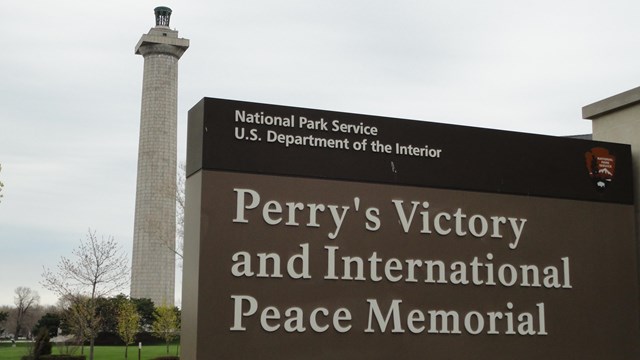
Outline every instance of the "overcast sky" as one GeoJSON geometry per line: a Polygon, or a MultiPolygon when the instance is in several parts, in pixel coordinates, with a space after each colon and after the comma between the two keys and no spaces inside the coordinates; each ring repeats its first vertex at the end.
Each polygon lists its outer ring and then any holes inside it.
{"type": "Polygon", "coordinates": [[[154,24],[153,7],[164,5],[174,9],[170,25],[192,44],[180,61],[179,90],[179,159],[184,159],[187,111],[204,96],[386,116],[553,135],[585,134],[591,132],[591,122],[582,119],[580,107],[640,85],[640,1],[543,0],[531,1],[330,0],[170,1],[79,1],[10,0],[3,2],[0,98],[0,179],[5,185],[0,210],[0,304],[13,304],[14,288],[25,285],[39,292],[44,304],[54,304],[57,298],[39,285],[43,266],[54,268],[61,256],[75,249],[90,227],[101,236],[113,235],[128,254],[131,250],[143,58],[134,54],[134,45],[154,24]]]}

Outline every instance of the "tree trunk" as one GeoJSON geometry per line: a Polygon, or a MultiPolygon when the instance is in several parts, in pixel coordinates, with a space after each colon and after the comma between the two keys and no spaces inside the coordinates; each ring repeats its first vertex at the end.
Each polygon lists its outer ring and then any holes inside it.
{"type": "Polygon", "coordinates": [[[81,327],[80,332],[80,339],[81,351],[81,355],[84,355],[84,346],[85,340],[84,335],[84,331],[81,327]]]}
{"type": "Polygon", "coordinates": [[[128,359],[128,344],[125,344],[125,359],[128,359]]]}
{"type": "Polygon", "coordinates": [[[19,321],[18,321],[16,325],[16,327],[14,337],[17,340],[19,338],[21,329],[21,325],[19,321]]]}
{"type": "Polygon", "coordinates": [[[90,341],[90,347],[89,356],[89,360],[94,360],[94,345],[95,339],[93,336],[90,341]]]}
{"type": "Polygon", "coordinates": [[[20,337],[20,333],[22,330],[22,320],[24,316],[24,313],[21,307],[20,306],[17,310],[16,323],[15,335],[14,336],[16,340],[20,337]]]}

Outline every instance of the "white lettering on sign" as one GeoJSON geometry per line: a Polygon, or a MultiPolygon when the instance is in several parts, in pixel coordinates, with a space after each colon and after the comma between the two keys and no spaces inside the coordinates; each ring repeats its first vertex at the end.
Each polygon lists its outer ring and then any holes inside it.
{"type": "Polygon", "coordinates": [[[392,301],[385,313],[381,308],[376,299],[368,299],[369,309],[367,327],[363,332],[368,333],[405,333],[405,327],[412,333],[445,334],[459,335],[465,332],[472,335],[477,335],[483,333],[494,335],[500,334],[530,336],[543,336],[548,335],[546,330],[545,309],[545,303],[537,303],[535,312],[524,311],[517,314],[513,313],[514,305],[510,301],[506,305],[507,311],[493,311],[482,313],[475,311],[470,311],[465,314],[461,314],[454,310],[431,310],[423,311],[419,309],[414,309],[407,313],[407,317],[403,317],[401,308],[402,300],[396,299],[392,301]]]}
{"type": "MultiPolygon", "coordinates": [[[[540,289],[554,291],[572,289],[570,258],[565,255],[542,265],[527,263],[510,263],[504,259],[506,251],[487,252],[482,256],[468,255],[464,258],[442,259],[417,256],[401,258],[391,252],[373,249],[364,254],[355,247],[343,246],[338,238],[348,223],[358,222],[364,232],[378,232],[385,226],[391,226],[406,242],[406,233],[428,238],[468,239],[467,245],[501,246],[513,251],[522,251],[522,243],[526,244],[528,219],[520,216],[487,214],[461,207],[443,209],[423,199],[392,199],[381,207],[366,205],[367,201],[358,196],[338,202],[267,198],[257,190],[246,187],[233,187],[235,207],[231,221],[239,227],[257,223],[267,227],[304,227],[322,231],[333,245],[308,241],[295,244],[286,250],[266,251],[262,243],[259,251],[236,249],[231,256],[230,274],[235,278],[309,280],[333,282],[361,282],[399,284],[410,286],[463,286],[540,289]],[[313,256],[324,251],[324,259],[313,256]],[[383,223],[386,218],[391,218],[390,225],[383,223]]],[[[365,333],[473,335],[487,334],[496,335],[547,336],[544,300],[538,300],[518,309],[511,300],[494,310],[479,310],[403,308],[403,298],[380,300],[368,297],[360,309],[367,308],[366,328],[357,330],[365,333]]],[[[331,331],[346,333],[352,330],[352,312],[348,307],[320,305],[313,306],[261,304],[254,295],[232,295],[233,319],[229,331],[246,332],[249,327],[257,327],[266,332],[302,333],[306,332],[323,333],[331,331]]],[[[327,122],[302,122],[303,126],[322,128],[327,122]]],[[[366,315],[362,310],[353,314],[366,315]]]]}
{"type": "Polygon", "coordinates": [[[339,308],[333,311],[325,307],[318,307],[313,309],[305,316],[304,310],[299,307],[290,307],[285,310],[283,317],[281,310],[274,306],[268,306],[260,308],[258,300],[252,296],[246,295],[232,295],[234,309],[233,326],[230,327],[230,331],[246,331],[245,319],[250,318],[255,315],[260,309],[260,326],[264,331],[273,332],[281,330],[283,327],[285,332],[306,332],[308,327],[314,332],[319,333],[323,333],[331,329],[341,333],[346,333],[353,327],[350,323],[352,316],[351,312],[345,308],[339,308]]]}
{"type": "Polygon", "coordinates": [[[515,250],[518,246],[527,219],[501,216],[492,216],[488,217],[480,214],[466,215],[460,207],[454,213],[444,212],[439,212],[431,217],[429,210],[429,202],[412,201],[410,206],[405,206],[405,201],[401,200],[391,200],[394,204],[402,228],[405,233],[409,233],[412,224],[419,207],[423,208],[419,213],[421,220],[421,224],[420,233],[427,234],[431,234],[432,227],[438,235],[447,235],[453,231],[456,236],[463,237],[469,234],[477,238],[482,238],[488,235],[492,238],[499,239],[503,238],[503,235],[510,230],[511,240],[508,245],[510,249],[515,250]]]}
{"type": "Polygon", "coordinates": [[[248,223],[247,215],[247,211],[253,210],[262,204],[262,209],[261,216],[264,222],[270,225],[279,225],[286,219],[284,224],[288,226],[300,226],[296,219],[300,212],[305,212],[309,220],[309,222],[303,226],[310,227],[322,227],[318,221],[320,217],[324,221],[330,221],[332,230],[327,234],[330,239],[335,239],[338,235],[350,207],[330,204],[319,204],[311,203],[305,204],[298,202],[287,202],[283,204],[274,200],[268,201],[263,204],[261,202],[261,196],[257,191],[249,189],[234,189],[237,195],[236,208],[236,215],[232,222],[237,223],[248,223]],[[326,215],[330,215],[329,219],[326,215]]]}
{"type": "Polygon", "coordinates": [[[263,142],[274,145],[280,145],[286,148],[295,147],[303,147],[318,148],[376,154],[394,154],[399,156],[416,157],[431,159],[438,159],[444,156],[444,150],[440,148],[429,144],[387,143],[380,139],[380,129],[368,121],[354,121],[335,119],[329,120],[321,116],[285,114],[287,115],[271,114],[265,111],[250,111],[235,109],[233,138],[238,141],[263,142]]]}
{"type": "MultiPolygon", "coordinates": [[[[452,212],[442,211],[433,214],[429,211],[430,203],[426,201],[411,201],[407,203],[403,200],[394,200],[393,203],[398,221],[404,233],[409,233],[416,222],[419,227],[419,233],[428,235],[434,232],[438,235],[443,236],[454,234],[459,237],[465,237],[469,235],[481,239],[487,237],[494,239],[503,239],[507,235],[508,247],[512,250],[517,249],[522,237],[527,219],[523,218],[494,215],[489,216],[481,214],[468,214],[461,207],[452,212]]],[[[318,228],[329,226],[328,237],[333,240],[337,238],[348,214],[358,211],[357,205],[360,201],[359,197],[353,198],[353,204],[343,205],[315,203],[307,203],[292,201],[283,202],[275,200],[263,201],[260,194],[254,189],[235,188],[236,198],[236,210],[233,223],[249,224],[248,213],[259,208],[262,220],[269,225],[301,226],[298,219],[303,216],[310,220],[302,226],[318,228]]],[[[380,210],[374,207],[370,207],[365,210],[366,221],[365,226],[368,231],[376,231],[381,228],[380,215],[380,210]]]]}

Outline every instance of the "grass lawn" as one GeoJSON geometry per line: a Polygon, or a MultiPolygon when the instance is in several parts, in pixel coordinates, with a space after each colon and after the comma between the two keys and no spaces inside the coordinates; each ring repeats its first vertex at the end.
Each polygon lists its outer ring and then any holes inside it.
{"type": "MultiPolygon", "coordinates": [[[[96,346],[95,351],[94,360],[124,360],[124,354],[125,350],[124,346],[96,346]]],[[[27,354],[28,350],[28,345],[19,343],[17,347],[11,347],[11,344],[2,343],[0,346],[0,360],[20,360],[22,356],[27,354]]],[[[149,360],[161,356],[166,356],[166,345],[152,345],[148,346],[143,346],[141,354],[141,360],[149,360]]],[[[138,350],[137,345],[129,347],[129,360],[138,360],[138,350]]],[[[169,355],[176,355],[177,345],[170,345],[169,351],[169,355]]],[[[52,351],[53,354],[60,354],[58,349],[54,344],[52,351]]],[[[85,346],[84,354],[88,357],[89,347],[85,346]]],[[[79,354],[81,349],[79,349],[75,354],[79,354]]]]}

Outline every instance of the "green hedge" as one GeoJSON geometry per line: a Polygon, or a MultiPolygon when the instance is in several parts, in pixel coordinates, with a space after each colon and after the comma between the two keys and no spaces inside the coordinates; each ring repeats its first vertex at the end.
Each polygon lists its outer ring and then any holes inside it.
{"type": "MultiPolygon", "coordinates": [[[[44,355],[40,356],[39,360],[86,360],[86,356],[84,355],[70,355],[65,354],[61,355],[44,355]]],[[[33,360],[33,356],[29,355],[21,356],[21,360],[33,360]]]]}
{"type": "Polygon", "coordinates": [[[161,356],[163,357],[158,357],[151,360],[179,360],[181,359],[177,356],[161,356]]]}

